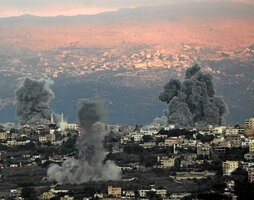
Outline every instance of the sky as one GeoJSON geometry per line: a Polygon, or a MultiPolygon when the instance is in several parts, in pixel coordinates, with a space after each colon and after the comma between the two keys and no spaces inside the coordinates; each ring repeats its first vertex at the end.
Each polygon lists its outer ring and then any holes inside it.
{"type": "MultiPolygon", "coordinates": [[[[115,11],[124,8],[133,8],[141,6],[145,6],[162,5],[171,3],[188,2],[196,2],[217,1],[215,0],[0,0],[0,18],[6,17],[23,15],[28,14],[39,16],[53,16],[64,15],[68,16],[81,15],[88,15],[102,13],[100,12],[115,11]]],[[[245,3],[254,3],[254,0],[216,0],[219,1],[231,1],[245,3]]]]}

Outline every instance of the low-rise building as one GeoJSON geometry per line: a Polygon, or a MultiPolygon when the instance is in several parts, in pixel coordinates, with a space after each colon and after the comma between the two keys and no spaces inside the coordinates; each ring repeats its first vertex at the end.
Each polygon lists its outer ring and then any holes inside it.
{"type": "Polygon", "coordinates": [[[44,136],[40,136],[39,138],[39,142],[44,143],[49,142],[53,142],[57,139],[56,138],[55,134],[48,134],[44,136]]]}
{"type": "Polygon", "coordinates": [[[252,170],[248,172],[248,179],[250,183],[251,181],[251,184],[254,180],[254,170],[252,170]]]}
{"type": "Polygon", "coordinates": [[[254,118],[248,118],[250,119],[246,119],[245,122],[245,126],[250,129],[254,129],[254,118]]]}
{"type": "Polygon", "coordinates": [[[135,193],[134,190],[124,190],[123,193],[124,196],[129,197],[135,197],[135,193]]]}
{"type": "Polygon", "coordinates": [[[121,197],[122,193],[122,191],[121,187],[118,187],[108,186],[108,195],[110,196],[117,197],[121,197]]]}
{"type": "Polygon", "coordinates": [[[65,195],[65,196],[60,198],[60,200],[74,200],[74,197],[68,196],[70,195],[65,195]]]}
{"type": "Polygon", "coordinates": [[[254,139],[250,139],[249,142],[249,151],[250,153],[254,152],[254,139]]]}
{"type": "Polygon", "coordinates": [[[165,144],[165,146],[173,146],[173,145],[178,143],[179,142],[178,137],[168,137],[170,138],[166,138],[164,142],[165,144]]]}
{"type": "Polygon", "coordinates": [[[41,200],[49,200],[55,197],[56,195],[50,192],[45,192],[41,194],[40,199],[41,200]]]}
{"type": "Polygon", "coordinates": [[[136,134],[132,134],[131,137],[133,138],[134,142],[140,142],[142,139],[144,135],[142,134],[134,133],[136,134]]]}
{"type": "Polygon", "coordinates": [[[157,161],[160,163],[159,167],[164,168],[170,168],[174,166],[175,164],[175,158],[161,157],[157,157],[157,161]]]}
{"type": "Polygon", "coordinates": [[[11,135],[7,132],[0,132],[0,140],[7,140],[10,136],[11,135]]]}
{"type": "Polygon", "coordinates": [[[150,191],[151,190],[138,190],[138,193],[140,197],[146,197],[146,193],[150,191]]]}
{"type": "Polygon", "coordinates": [[[176,174],[177,175],[173,176],[170,177],[177,181],[183,180],[194,179],[201,179],[213,176],[215,176],[215,172],[205,171],[201,172],[176,172],[176,174]]]}
{"type": "Polygon", "coordinates": [[[224,161],[226,162],[222,162],[223,175],[231,175],[232,172],[236,170],[239,166],[239,161],[224,161]]]}
{"type": "Polygon", "coordinates": [[[197,146],[197,155],[200,156],[205,156],[209,157],[211,153],[211,146],[208,144],[198,143],[197,146]]]}
{"type": "Polygon", "coordinates": [[[218,136],[220,136],[224,134],[225,132],[226,126],[218,126],[220,127],[215,127],[212,131],[212,133],[218,136]]]}
{"type": "Polygon", "coordinates": [[[239,134],[239,129],[237,128],[231,127],[227,127],[225,130],[225,135],[235,135],[239,134]]]}
{"type": "Polygon", "coordinates": [[[16,198],[21,197],[21,189],[11,189],[10,192],[10,197],[16,198]]]}
{"type": "Polygon", "coordinates": [[[156,143],[154,142],[146,142],[142,144],[140,144],[138,145],[146,149],[148,148],[152,148],[156,146],[156,143]]]}
{"type": "Polygon", "coordinates": [[[227,135],[226,137],[226,141],[228,141],[231,147],[240,147],[241,145],[241,136],[237,134],[235,135],[227,135]]]}

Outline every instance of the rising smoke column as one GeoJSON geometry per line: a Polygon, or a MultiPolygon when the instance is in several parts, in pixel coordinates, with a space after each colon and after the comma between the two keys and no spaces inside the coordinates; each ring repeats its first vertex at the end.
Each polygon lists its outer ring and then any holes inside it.
{"type": "MultiPolygon", "coordinates": [[[[31,124],[35,124],[39,123],[41,124],[50,122],[51,114],[53,111],[49,106],[49,102],[54,98],[54,94],[50,87],[53,83],[53,82],[49,80],[41,79],[37,80],[29,78],[26,78],[23,82],[21,86],[15,91],[16,105],[16,114],[20,125],[31,124]]],[[[57,117],[54,113],[55,121],[57,117]]]]}
{"type": "Polygon", "coordinates": [[[105,115],[103,104],[101,101],[97,100],[92,101],[92,100],[83,99],[78,103],[79,109],[77,113],[81,127],[84,131],[80,135],[77,140],[77,147],[79,152],[78,159],[71,158],[64,161],[61,166],[55,164],[50,166],[47,172],[48,177],[50,181],[55,181],[60,184],[70,183],[71,184],[80,184],[84,182],[92,181],[107,180],[119,180],[121,176],[121,170],[111,161],[105,161],[106,153],[103,147],[103,141],[105,137],[105,132],[103,132],[101,124],[99,122],[104,119],[105,115]]]}
{"type": "Polygon", "coordinates": [[[212,75],[203,73],[198,65],[194,65],[193,67],[187,69],[184,81],[182,82],[177,79],[171,79],[164,87],[164,92],[160,94],[159,99],[164,102],[168,103],[168,109],[165,114],[168,119],[168,123],[176,124],[180,126],[190,126],[201,125],[201,126],[210,124],[211,125],[221,125],[224,121],[224,116],[227,111],[227,107],[223,99],[220,97],[215,96],[214,83],[213,85],[212,75]]]}

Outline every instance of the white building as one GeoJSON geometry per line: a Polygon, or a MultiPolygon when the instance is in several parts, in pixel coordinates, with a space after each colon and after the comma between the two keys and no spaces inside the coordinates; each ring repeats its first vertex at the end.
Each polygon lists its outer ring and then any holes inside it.
{"type": "Polygon", "coordinates": [[[254,118],[248,118],[250,119],[246,119],[245,122],[245,126],[250,129],[253,129],[254,127],[254,118]]]}
{"type": "Polygon", "coordinates": [[[216,127],[212,130],[213,134],[217,135],[221,135],[225,132],[226,128],[226,126],[218,126],[220,127],[216,127]]]}
{"type": "Polygon", "coordinates": [[[239,166],[239,161],[224,161],[226,162],[222,162],[223,174],[224,175],[231,175],[232,172],[236,170],[239,166]]]}
{"type": "Polygon", "coordinates": [[[65,115],[61,114],[61,119],[59,124],[59,128],[63,131],[68,130],[77,130],[78,126],[77,124],[72,124],[68,123],[65,121],[64,120],[64,116],[65,115]]]}

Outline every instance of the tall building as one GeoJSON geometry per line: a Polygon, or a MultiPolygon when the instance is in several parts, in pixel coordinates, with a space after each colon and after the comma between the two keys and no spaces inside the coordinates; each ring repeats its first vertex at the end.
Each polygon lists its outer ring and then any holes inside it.
{"type": "Polygon", "coordinates": [[[254,129],[254,118],[248,118],[250,119],[246,119],[245,122],[245,126],[250,129],[254,129]]]}

